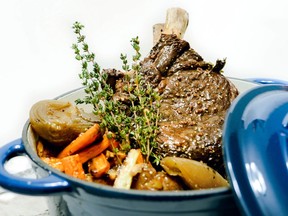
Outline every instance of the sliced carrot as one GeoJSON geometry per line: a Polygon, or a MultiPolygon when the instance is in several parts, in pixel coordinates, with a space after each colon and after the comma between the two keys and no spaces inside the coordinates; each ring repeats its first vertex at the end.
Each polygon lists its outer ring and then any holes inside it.
{"type": "Polygon", "coordinates": [[[62,160],[58,158],[48,157],[41,157],[42,160],[50,166],[62,172],[64,171],[64,166],[63,168],[62,160]]]}
{"type": "Polygon", "coordinates": [[[85,132],[81,134],[67,146],[59,153],[58,158],[63,158],[67,156],[71,155],[80,150],[86,147],[92,143],[98,138],[100,137],[101,133],[100,126],[99,124],[95,124],[85,132]]]}
{"type": "Polygon", "coordinates": [[[64,173],[71,176],[84,180],[86,179],[85,173],[81,162],[78,154],[73,155],[69,156],[68,156],[61,159],[63,165],[64,171],[64,173]]]}
{"type": "Polygon", "coordinates": [[[114,138],[110,138],[110,140],[105,133],[103,136],[103,137],[102,141],[94,145],[88,147],[78,153],[80,158],[81,163],[84,163],[93,158],[97,156],[103,152],[105,150],[111,145],[111,142],[114,142],[114,138]]]}
{"type": "Polygon", "coordinates": [[[140,164],[144,163],[144,158],[142,153],[140,153],[136,161],[136,164],[140,164]]]}
{"type": "Polygon", "coordinates": [[[100,178],[108,172],[110,168],[110,164],[106,157],[102,152],[101,154],[96,157],[94,157],[90,162],[89,160],[88,168],[89,166],[89,171],[94,177],[99,178],[100,178]]]}

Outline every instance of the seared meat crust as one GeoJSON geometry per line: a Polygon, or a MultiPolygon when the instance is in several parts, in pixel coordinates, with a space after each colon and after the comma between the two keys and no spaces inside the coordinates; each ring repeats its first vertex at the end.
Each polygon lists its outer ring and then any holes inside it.
{"type": "Polygon", "coordinates": [[[160,130],[158,137],[159,146],[156,152],[164,156],[179,156],[205,162],[210,166],[223,174],[224,170],[223,166],[222,151],[222,126],[224,122],[225,114],[231,103],[238,96],[238,91],[234,85],[225,77],[220,73],[225,64],[225,60],[218,60],[215,65],[205,62],[201,56],[190,47],[189,43],[183,40],[179,39],[174,35],[162,35],[160,41],[153,48],[149,56],[144,59],[141,65],[142,70],[141,72],[148,82],[152,83],[154,87],[158,89],[162,97],[160,111],[161,115],[160,130]]]}

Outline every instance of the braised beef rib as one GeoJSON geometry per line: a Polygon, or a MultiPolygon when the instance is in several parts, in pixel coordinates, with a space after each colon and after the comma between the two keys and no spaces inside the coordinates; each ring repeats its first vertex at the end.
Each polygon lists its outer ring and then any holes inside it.
{"type": "Polygon", "coordinates": [[[161,114],[160,131],[158,138],[159,145],[156,151],[163,156],[176,156],[188,158],[204,162],[219,172],[223,174],[224,172],[222,153],[222,127],[224,122],[225,114],[231,103],[238,94],[238,90],[221,72],[225,64],[225,60],[217,60],[215,65],[204,61],[202,57],[192,49],[187,41],[177,38],[177,36],[172,34],[162,34],[160,40],[152,49],[149,56],[144,59],[141,63],[141,73],[147,81],[151,83],[160,93],[162,98],[160,110],[161,114]]]}

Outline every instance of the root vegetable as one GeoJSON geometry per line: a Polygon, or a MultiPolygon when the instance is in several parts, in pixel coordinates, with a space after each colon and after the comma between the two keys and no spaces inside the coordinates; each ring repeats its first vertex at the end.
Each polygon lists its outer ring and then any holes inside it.
{"type": "Polygon", "coordinates": [[[137,160],[141,154],[141,150],[139,149],[131,149],[128,154],[125,160],[123,165],[120,168],[119,173],[115,180],[113,187],[123,189],[130,189],[132,183],[133,175],[133,169],[137,162],[137,160]]]}
{"type": "Polygon", "coordinates": [[[62,158],[71,155],[80,150],[83,149],[94,142],[95,140],[101,136],[101,132],[99,124],[95,124],[91,127],[85,132],[81,134],[67,146],[59,153],[58,158],[62,158]]]}
{"type": "Polygon", "coordinates": [[[76,155],[73,155],[62,158],[62,160],[61,160],[63,165],[64,171],[65,174],[84,180],[86,179],[84,170],[80,161],[79,155],[78,154],[74,154],[76,155]]]}
{"type": "Polygon", "coordinates": [[[100,178],[108,172],[110,168],[110,164],[106,157],[102,152],[101,154],[96,157],[95,157],[88,163],[89,171],[95,178],[100,178]]]}
{"type": "Polygon", "coordinates": [[[114,138],[108,138],[106,134],[104,134],[103,137],[102,141],[91,146],[86,148],[79,152],[79,155],[81,163],[84,163],[93,158],[99,155],[100,154],[110,146],[115,144],[112,144],[116,142],[114,138]]]}

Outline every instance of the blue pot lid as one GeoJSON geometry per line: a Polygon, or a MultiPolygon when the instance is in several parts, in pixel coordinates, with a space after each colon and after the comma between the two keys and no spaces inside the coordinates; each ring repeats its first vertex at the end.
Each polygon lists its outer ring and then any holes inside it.
{"type": "Polygon", "coordinates": [[[224,125],[223,136],[223,151],[228,178],[230,182],[232,190],[237,198],[238,203],[246,215],[288,215],[288,86],[278,85],[264,85],[249,90],[238,97],[233,103],[228,111],[224,125]]]}

